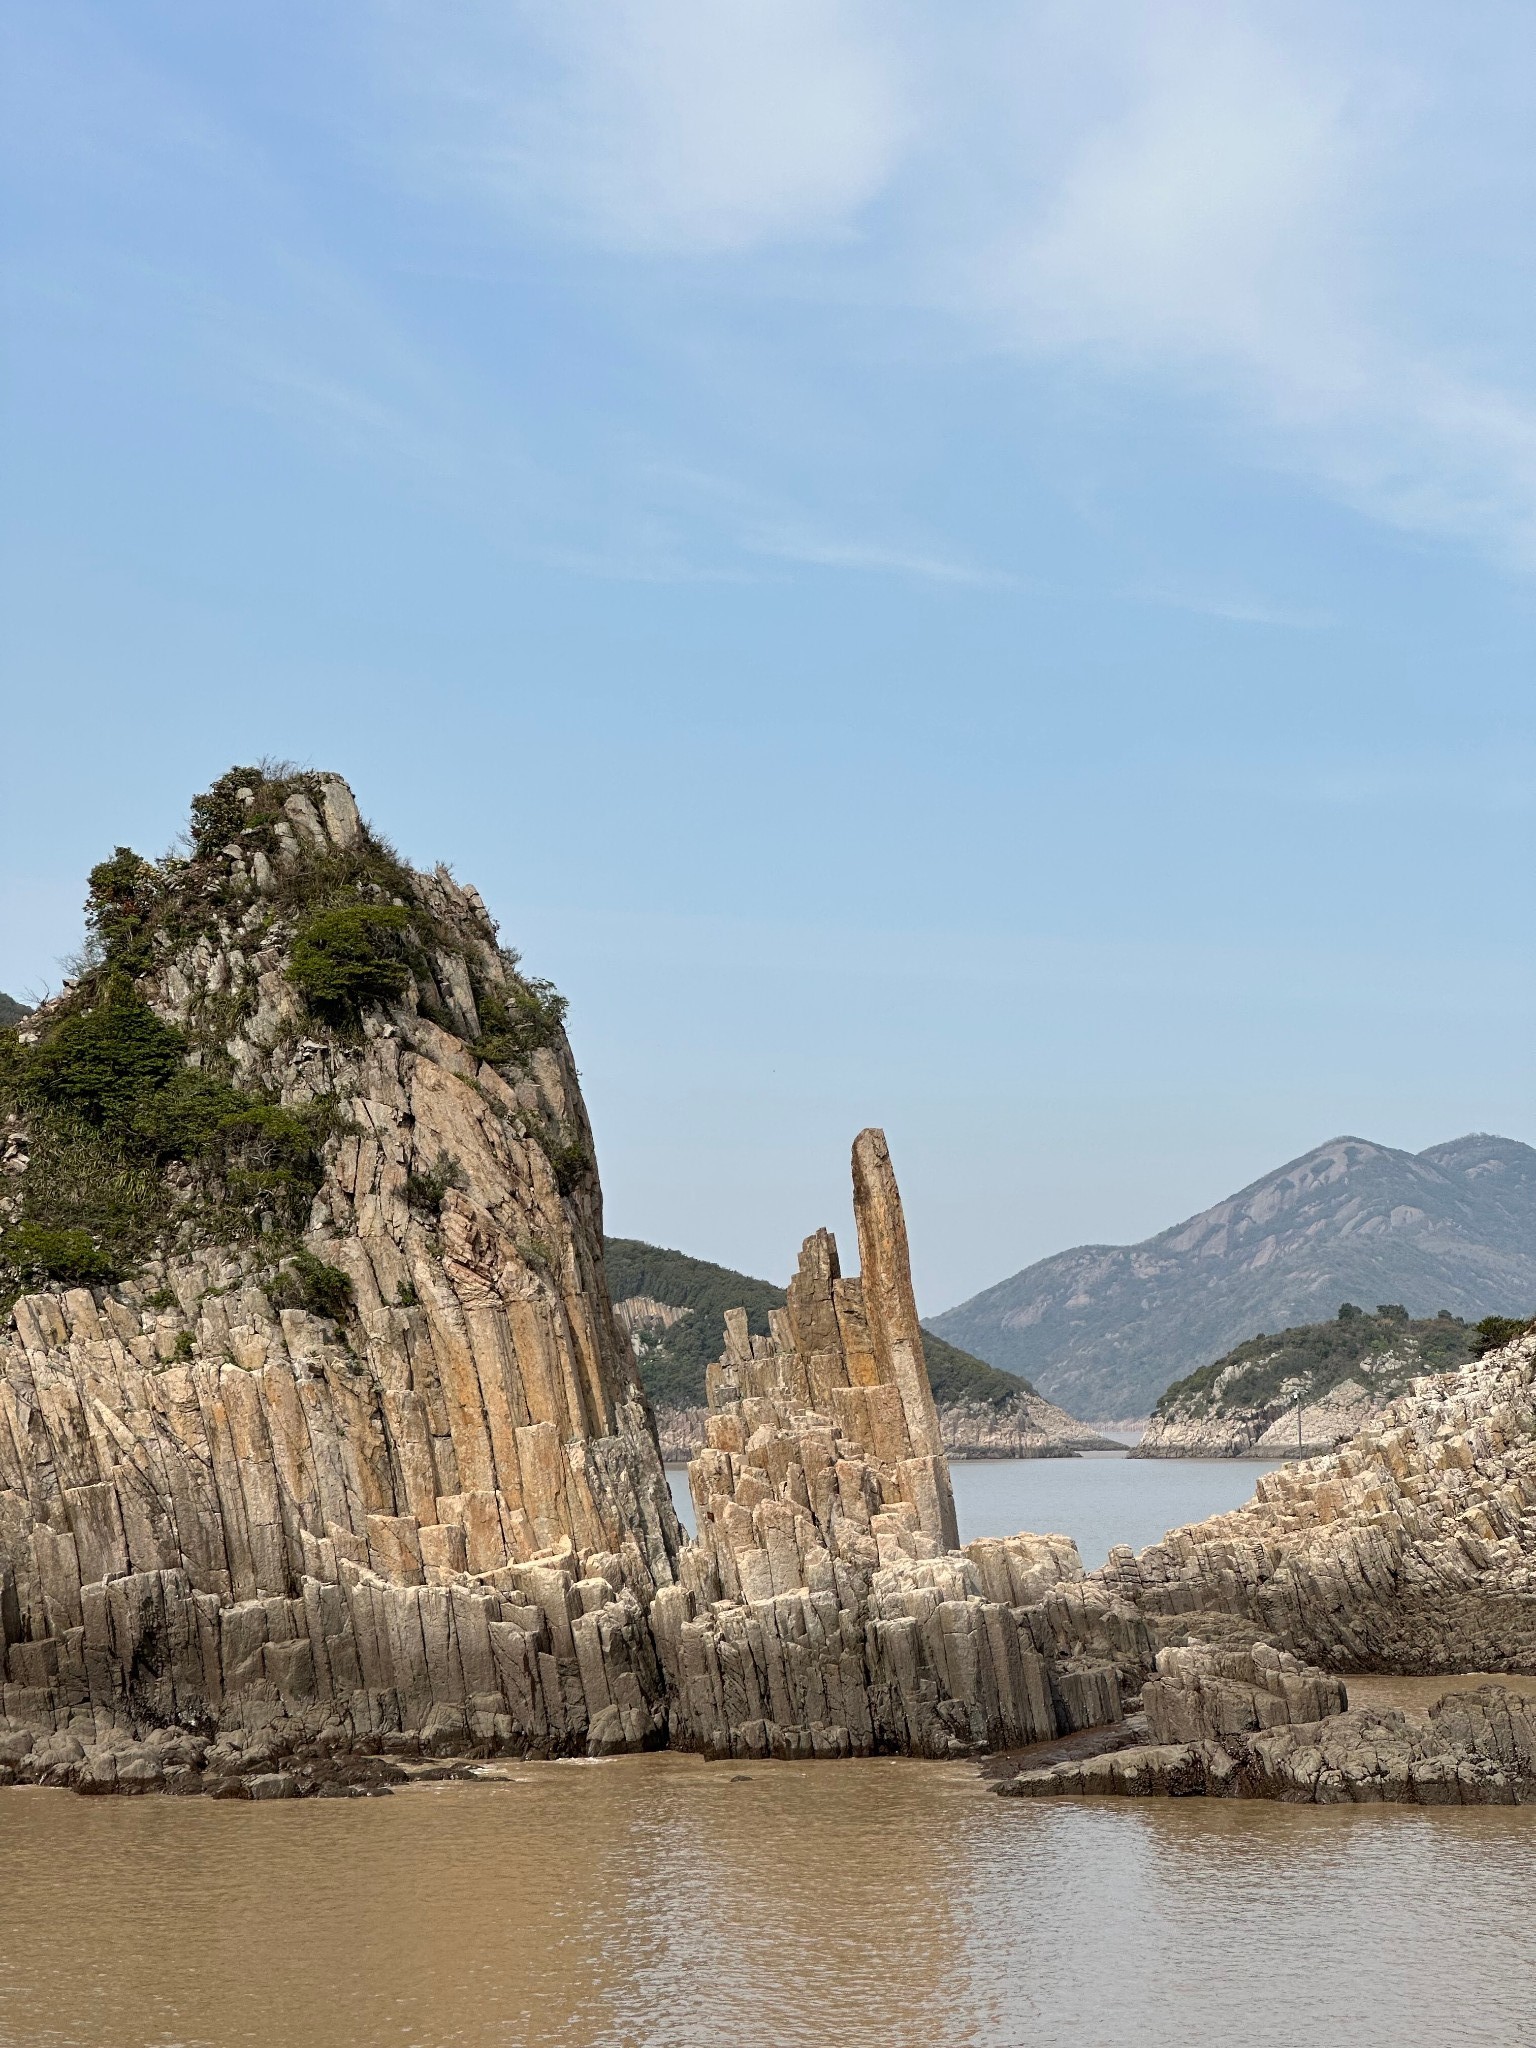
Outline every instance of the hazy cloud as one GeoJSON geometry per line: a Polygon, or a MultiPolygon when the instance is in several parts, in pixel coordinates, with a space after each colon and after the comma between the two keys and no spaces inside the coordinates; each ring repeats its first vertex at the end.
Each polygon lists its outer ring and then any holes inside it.
{"type": "MultiPolygon", "coordinates": [[[[1376,520],[1474,540],[1526,568],[1536,567],[1536,401],[1520,379],[1494,376],[1475,310],[1442,302],[1439,332],[1407,313],[1426,243],[1419,222],[1449,106],[1460,154],[1476,156],[1479,76],[1437,57],[1445,19],[1179,0],[945,10],[829,0],[574,0],[567,6],[474,7],[454,17],[467,31],[444,59],[440,10],[406,7],[398,75],[411,71],[420,116],[417,156],[531,224],[617,251],[745,265],[771,250],[779,269],[755,287],[827,302],[828,293],[953,321],[958,346],[1085,364],[1116,382],[1154,382],[1194,398],[1215,433],[1245,438],[1249,458],[1300,475],[1376,520]]],[[[1481,57],[1495,69],[1500,36],[1518,67],[1524,30],[1490,15],[1481,57]]]]}

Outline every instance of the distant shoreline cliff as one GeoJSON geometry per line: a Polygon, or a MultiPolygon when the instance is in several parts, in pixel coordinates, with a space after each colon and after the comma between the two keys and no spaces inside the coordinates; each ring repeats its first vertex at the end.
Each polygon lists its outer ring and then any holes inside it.
{"type": "Polygon", "coordinates": [[[1322,1455],[1357,1433],[1420,1378],[1453,1373],[1462,1364],[1521,1333],[1525,1320],[1493,1316],[1474,1326],[1448,1314],[1415,1320],[1398,1304],[1380,1304],[1373,1315],[1347,1302],[1329,1322],[1290,1328],[1274,1336],[1258,1335],[1165,1390],[1132,1456],[1145,1459],[1175,1457],[1281,1459],[1322,1455]]]}

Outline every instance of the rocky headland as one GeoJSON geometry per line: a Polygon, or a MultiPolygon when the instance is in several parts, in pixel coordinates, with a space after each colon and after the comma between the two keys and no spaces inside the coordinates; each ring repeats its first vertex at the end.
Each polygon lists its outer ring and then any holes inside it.
{"type": "Polygon", "coordinates": [[[1131,1456],[1141,1458],[1190,1457],[1283,1459],[1318,1456],[1336,1448],[1383,1412],[1418,1378],[1454,1371],[1463,1362],[1507,1342],[1525,1328],[1527,1319],[1496,1316],[1471,1325],[1445,1311],[1432,1318],[1412,1319],[1401,1305],[1381,1304],[1373,1315],[1347,1302],[1329,1322],[1291,1328],[1273,1336],[1259,1335],[1166,1388],[1131,1456]]]}
{"type": "MultiPolygon", "coordinates": [[[[845,1274],[831,1233],[814,1232],[764,1333],[733,1311],[707,1382],[706,1444],[689,1463],[699,1540],[682,1539],[634,1350],[607,1289],[596,1159],[557,998],[505,951],[479,897],[444,871],[414,874],[366,827],[338,777],[238,770],[195,803],[189,857],[153,865],[122,849],[91,876],[92,954],[78,983],[0,1040],[0,1300],[0,1780],[264,1798],[383,1787],[411,1771],[468,1769],[498,1755],[602,1754],[668,1743],[719,1757],[951,1756],[1021,1748],[1084,1731],[1135,1755],[1147,1790],[1225,1784],[1211,1742],[1257,1744],[1314,1724],[1356,1741],[1329,1671],[1536,1670],[1536,1340],[1528,1337],[1413,1390],[1338,1453],[1261,1477],[1253,1502],[1088,1573],[1067,1537],[1031,1534],[959,1546],[945,1448],[913,1298],[902,1206],[882,1133],[861,1132],[852,1157],[860,1273],[845,1274]],[[1160,1780],[1151,1750],[1190,1752],[1160,1780]]],[[[1521,1707],[1442,1709],[1420,1751],[1524,1758],[1521,1707]]],[[[1284,1788],[1285,1768],[1270,1758],[1241,1782],[1284,1788]]]]}

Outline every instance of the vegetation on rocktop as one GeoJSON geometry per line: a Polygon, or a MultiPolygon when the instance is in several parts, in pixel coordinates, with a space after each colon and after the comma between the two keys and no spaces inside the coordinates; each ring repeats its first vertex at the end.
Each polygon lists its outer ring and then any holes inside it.
{"type": "MultiPolygon", "coordinates": [[[[562,1033],[565,1002],[549,984],[518,975],[515,955],[503,950],[498,974],[481,927],[465,932],[382,838],[360,822],[343,848],[321,827],[340,799],[335,780],[278,762],[233,768],[194,800],[181,849],[154,861],[122,845],[91,870],[85,910],[86,942],[62,997],[22,1036],[15,1027],[27,1013],[7,1000],[0,1014],[0,1119],[10,1120],[27,1165],[0,1185],[0,1305],[26,1286],[126,1277],[149,1254],[195,1240],[259,1237],[292,1289],[321,1286],[293,1248],[321,1179],[321,1149],[342,1121],[330,1098],[295,1108],[238,1085],[231,1045],[260,1000],[252,956],[278,957],[316,1030],[345,1042],[359,1040],[365,1011],[414,996],[422,1015],[468,1042],[478,1057],[515,1075],[562,1033]],[[177,957],[191,994],[178,1001],[174,1027],[143,996],[160,1000],[177,957]],[[464,998],[465,976],[479,1025],[476,1037],[464,998]]],[[[564,1126],[538,1129],[563,1190],[573,1189],[591,1165],[582,1139],[564,1126]]],[[[332,1309],[345,1297],[327,1281],[332,1309]]]]}
{"type": "Polygon", "coordinates": [[[1345,1302],[1333,1321],[1289,1328],[1277,1335],[1259,1334],[1167,1388],[1156,1404],[1155,1414],[1200,1417],[1254,1410],[1288,1400],[1315,1401],[1347,1379],[1356,1379],[1388,1399],[1416,1376],[1450,1371],[1491,1346],[1482,1335],[1495,1325],[1509,1333],[1493,1340],[1505,1343],[1527,1325],[1497,1317],[1473,1326],[1443,1310],[1434,1318],[1412,1319],[1400,1304],[1379,1304],[1374,1314],[1345,1302]]]}
{"type": "MultiPolygon", "coordinates": [[[[769,1283],[688,1255],[633,1240],[605,1239],[605,1263],[611,1296],[615,1302],[642,1297],[691,1311],[668,1330],[641,1331],[638,1363],[643,1383],[654,1406],[702,1406],[706,1397],[705,1369],[723,1353],[725,1311],[745,1307],[751,1334],[768,1335],[768,1310],[785,1305],[786,1291],[769,1283]]],[[[942,1406],[969,1400],[999,1407],[1021,1394],[1035,1392],[1028,1382],[990,1366],[925,1331],[924,1348],[935,1398],[942,1406]]]]}
{"type": "Polygon", "coordinates": [[[358,1025],[363,1008],[397,999],[410,983],[415,921],[411,911],[401,905],[348,902],[317,912],[299,927],[292,944],[289,979],[299,988],[313,1014],[339,1028],[358,1025]]]}
{"type": "Polygon", "coordinates": [[[337,1121],[329,1100],[292,1109],[246,1094],[206,1067],[189,1064],[190,1043],[142,1000],[125,974],[111,969],[95,983],[95,1002],[56,1014],[26,1046],[13,1031],[0,1035],[0,1113],[18,1119],[25,1130],[28,1162],[13,1213],[0,1232],[0,1301],[42,1282],[77,1283],[122,1278],[179,1222],[197,1221],[206,1234],[228,1237],[301,1227],[320,1178],[320,1148],[337,1121]]]}
{"type": "Polygon", "coordinates": [[[482,1035],[472,1047],[479,1058],[494,1066],[523,1066],[536,1049],[554,1043],[562,1029],[568,1002],[549,982],[533,977],[515,976],[506,990],[475,988],[482,1035]]]}

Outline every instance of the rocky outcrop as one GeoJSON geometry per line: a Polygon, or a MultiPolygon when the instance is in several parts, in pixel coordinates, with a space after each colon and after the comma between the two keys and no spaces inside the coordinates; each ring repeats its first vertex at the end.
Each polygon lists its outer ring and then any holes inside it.
{"type": "Polygon", "coordinates": [[[941,1403],[938,1408],[941,1439],[947,1456],[964,1459],[1070,1457],[1086,1451],[1119,1452],[1124,1446],[1090,1428],[1039,1394],[1025,1393],[1001,1404],[982,1401],[941,1403]]]}
{"type": "MultiPolygon", "coordinates": [[[[632,1349],[607,1297],[592,1138],[555,999],[521,975],[472,889],[405,869],[363,828],[345,783],[326,776],[229,777],[203,800],[190,860],[151,867],[123,849],[92,878],[106,960],[1,1046],[0,1280],[14,1296],[0,1342],[0,1772],[93,1790],[174,1787],[281,1797],[382,1775],[377,1759],[606,1752],[667,1741],[718,1756],[949,1755],[1115,1726],[1137,1691],[1188,1774],[1246,1772],[1243,1783],[1301,1784],[1296,1715],[1331,1703],[1322,1670],[1536,1669],[1536,1335],[1418,1388],[1335,1455],[1263,1476],[1251,1504],[1086,1574],[1068,1538],[1027,1535],[961,1547],[889,1153],[880,1131],[861,1132],[852,1155],[861,1274],[844,1276],[831,1233],[814,1233],[766,1336],[734,1312],[708,1382],[707,1443],[689,1467],[699,1541],[682,1542],[632,1349]],[[24,1286],[5,1277],[52,1262],[98,1277],[24,1286]]],[[[1472,1753],[1521,1758],[1523,1737],[1496,1703],[1465,1715],[1472,1753]]],[[[1444,1757],[1444,1713],[1404,1768],[1444,1757]]],[[[1324,1750],[1354,1734],[1328,1714],[1324,1750]]]]}
{"type": "MultiPolygon", "coordinates": [[[[1124,1446],[1092,1430],[1039,1395],[1023,1393],[1001,1404],[986,1401],[935,1402],[942,1448],[949,1459],[1069,1458],[1085,1451],[1119,1452],[1124,1446]]],[[[665,1462],[686,1463],[708,1444],[709,1408],[702,1406],[657,1406],[654,1416],[665,1462]]]]}
{"type": "Polygon", "coordinates": [[[1164,1744],[1195,1741],[1323,1718],[1347,1710],[1348,1700],[1343,1682],[1260,1641],[1243,1651],[1227,1652],[1199,1646],[1165,1649],[1157,1655],[1155,1673],[1143,1687],[1142,1704],[1154,1742],[1164,1744]]]}
{"type": "Polygon", "coordinates": [[[92,879],[108,958],[5,1053],[7,1191],[0,1195],[0,1264],[125,1256],[51,1213],[68,1144],[107,1164],[127,1158],[159,1236],[126,1278],[29,1287],[14,1298],[0,1344],[0,1765],[84,1790],[241,1787],[258,1797],[319,1790],[357,1756],[600,1753],[665,1741],[732,1755],[958,1750],[1021,1741],[1119,1717],[1115,1672],[1071,1637],[1081,1562],[1066,1539],[1024,1537],[957,1550],[954,1506],[912,1293],[904,1221],[884,1137],[865,1131],[853,1151],[862,1276],[845,1279],[828,1232],[810,1239],[772,1338],[752,1340],[738,1315],[711,1379],[710,1442],[691,1472],[701,1541],[683,1545],[631,1346],[607,1296],[592,1141],[558,1007],[500,948],[482,902],[445,872],[410,874],[367,831],[337,777],[228,778],[203,800],[191,861],[154,867],[123,850],[92,879]],[[236,1151],[155,1150],[189,1104],[236,1151]],[[300,1180],[248,1145],[293,1147],[317,1131],[300,1180]]]}
{"type": "Polygon", "coordinates": [[[436,940],[395,1002],[369,1005],[350,1033],[319,1024],[288,973],[294,922],[279,908],[306,864],[343,866],[365,837],[346,784],[320,776],[289,792],[275,825],[203,858],[195,879],[220,905],[183,945],[163,948],[136,988],[163,1021],[192,1030],[210,989],[223,998],[228,1067],[239,1084],[287,1106],[331,1098],[340,1110],[301,1245],[314,1270],[344,1275],[352,1309],[326,1315],[280,1304],[295,1272],[254,1243],[180,1249],[117,1286],[43,1289],[17,1299],[0,1344],[0,1609],[8,1721],[96,1741],[111,1727],[286,1728],[290,1737],[333,1746],[401,1739],[431,1748],[497,1742],[553,1751],[635,1746],[663,1737],[666,1709],[645,1613],[658,1586],[673,1582],[681,1540],[648,1413],[602,1279],[600,1196],[575,1068],[557,1020],[521,1058],[483,1058],[487,1013],[524,992],[481,901],[442,870],[407,883],[436,940]]]}
{"type": "Polygon", "coordinates": [[[1527,1337],[1462,1367],[1451,1380],[1427,1379],[1337,1452],[1262,1475],[1246,1507],[1175,1532],[1137,1555],[1121,1547],[1089,1581],[1089,1596],[1135,1609],[1158,1647],[1186,1638],[1238,1645],[1260,1636],[1325,1669],[1411,1673],[1536,1670],[1536,1339],[1527,1337]]]}
{"type": "Polygon", "coordinates": [[[806,1240],[785,1309],[772,1311],[770,1336],[752,1339],[740,1311],[727,1318],[727,1350],[710,1373],[709,1445],[688,1468],[699,1538],[684,1554],[677,1585],[659,1590],[650,1612],[670,1696],[672,1741],[713,1754],[813,1756],[901,1749],[931,1756],[1029,1742],[1120,1717],[1119,1685],[1107,1658],[1078,1655],[1069,1622],[1083,1566],[1069,1539],[1027,1536],[957,1548],[955,1515],[912,1297],[901,1206],[882,1133],[866,1130],[854,1144],[854,1189],[862,1275],[843,1277],[834,1238],[824,1229],[806,1240]]]}
{"type": "Polygon", "coordinates": [[[1139,1457],[1304,1457],[1324,1454],[1356,1434],[1421,1378],[1453,1374],[1463,1363],[1521,1335],[1522,1321],[1495,1316],[1473,1327],[1447,1312],[1414,1320],[1401,1304],[1379,1304],[1374,1314],[1346,1301],[1332,1319],[1253,1337],[1166,1388],[1132,1456],[1139,1457]]]}
{"type": "Polygon", "coordinates": [[[663,1460],[670,1465],[685,1465],[708,1444],[708,1423],[710,1410],[703,1406],[660,1406],[655,1409],[655,1419],[663,1460]]]}
{"type": "Polygon", "coordinates": [[[1536,1695],[1486,1685],[1473,1691],[1448,1694],[1422,1717],[1388,1709],[1341,1713],[1319,1721],[1283,1724],[1252,1735],[1234,1732],[1188,1742],[1140,1746],[1020,1774],[998,1786],[999,1793],[1017,1797],[1117,1795],[1258,1798],[1321,1804],[1501,1805],[1536,1802],[1536,1695]]]}
{"type": "Polygon", "coordinates": [[[1138,1458],[1245,1458],[1281,1460],[1324,1455],[1358,1433],[1391,1404],[1391,1396],[1355,1378],[1340,1381],[1321,1397],[1301,1403],[1279,1401],[1254,1407],[1218,1408],[1206,1413],[1176,1411],[1153,1414],[1131,1456],[1138,1458]]]}

